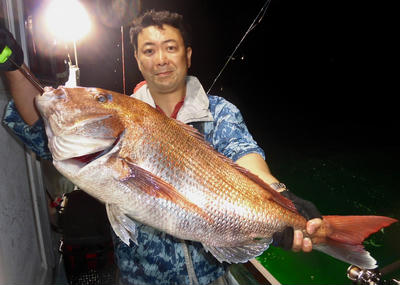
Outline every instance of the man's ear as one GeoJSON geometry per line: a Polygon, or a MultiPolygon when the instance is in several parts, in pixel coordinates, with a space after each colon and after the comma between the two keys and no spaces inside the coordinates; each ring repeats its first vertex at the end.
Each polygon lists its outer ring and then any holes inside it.
{"type": "Polygon", "coordinates": [[[190,68],[191,64],[191,61],[192,51],[191,47],[187,47],[186,50],[187,63],[187,67],[190,68]]]}

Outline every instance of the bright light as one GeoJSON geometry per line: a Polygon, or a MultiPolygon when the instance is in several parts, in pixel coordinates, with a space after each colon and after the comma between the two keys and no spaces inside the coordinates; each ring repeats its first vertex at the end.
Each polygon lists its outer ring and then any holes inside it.
{"type": "Polygon", "coordinates": [[[90,31],[91,25],[88,15],[83,6],[78,1],[74,0],[52,0],[49,4],[45,14],[47,27],[52,34],[57,40],[62,41],[76,41],[80,39],[84,36],[90,31]]]}

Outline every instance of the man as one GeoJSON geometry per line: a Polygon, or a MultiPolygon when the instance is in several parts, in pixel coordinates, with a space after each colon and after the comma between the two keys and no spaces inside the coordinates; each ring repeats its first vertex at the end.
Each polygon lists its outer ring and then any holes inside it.
{"type": "MultiPolygon", "coordinates": [[[[132,96],[151,105],[168,116],[192,125],[204,134],[206,140],[218,151],[249,170],[280,191],[287,192],[284,186],[270,172],[267,164],[264,159],[264,153],[251,136],[238,109],[233,105],[222,98],[214,96],[207,96],[197,78],[187,75],[191,62],[192,51],[181,15],[165,11],[158,12],[149,11],[135,21],[131,31],[131,41],[135,49],[135,57],[145,82],[135,88],[135,92],[132,96]]],[[[226,282],[226,266],[215,260],[211,255],[207,254],[199,243],[182,241],[145,225],[139,225],[138,246],[132,243],[128,246],[115,237],[115,251],[120,273],[120,282],[126,284],[219,284],[226,282]]],[[[33,103],[33,99],[37,92],[17,71],[6,72],[14,102],[9,104],[4,121],[32,148],[43,157],[46,153],[46,145],[36,146],[39,140],[32,142],[28,136],[43,136],[44,129],[33,103]],[[26,122],[23,128],[21,118],[26,122]],[[16,84],[17,80],[24,82],[16,84]]],[[[290,229],[274,236],[274,244],[297,251],[301,250],[308,252],[313,248],[310,239],[304,238],[301,232],[290,229]]],[[[299,206],[299,211],[304,212],[308,219],[320,216],[317,210],[305,200],[295,200],[295,206],[300,205],[297,201],[307,206],[299,206]]],[[[321,220],[318,218],[309,220],[307,226],[308,233],[312,233],[319,227],[321,220]]]]}

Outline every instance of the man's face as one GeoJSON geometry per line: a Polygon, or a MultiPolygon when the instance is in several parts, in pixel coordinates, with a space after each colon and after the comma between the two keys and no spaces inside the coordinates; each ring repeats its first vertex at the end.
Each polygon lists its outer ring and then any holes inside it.
{"type": "Polygon", "coordinates": [[[185,48],[182,36],[179,30],[169,25],[163,25],[163,30],[156,26],[150,26],[142,30],[138,35],[138,43],[135,55],[140,70],[150,89],[160,93],[169,93],[185,87],[185,77],[191,61],[191,47],[185,48]]]}

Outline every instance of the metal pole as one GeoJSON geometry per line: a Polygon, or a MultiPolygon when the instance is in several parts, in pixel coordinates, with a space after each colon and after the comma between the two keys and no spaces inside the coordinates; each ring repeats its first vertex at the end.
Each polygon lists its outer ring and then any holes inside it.
{"type": "Polygon", "coordinates": [[[122,56],[122,64],[123,82],[123,92],[125,96],[126,94],[126,90],[125,73],[125,64],[124,41],[124,29],[122,25],[121,27],[121,46],[122,52],[121,50],[122,56]]]}
{"type": "Polygon", "coordinates": [[[76,42],[77,41],[73,40],[74,51],[75,59],[75,64],[77,68],[78,66],[78,62],[77,53],[76,42]]]}

